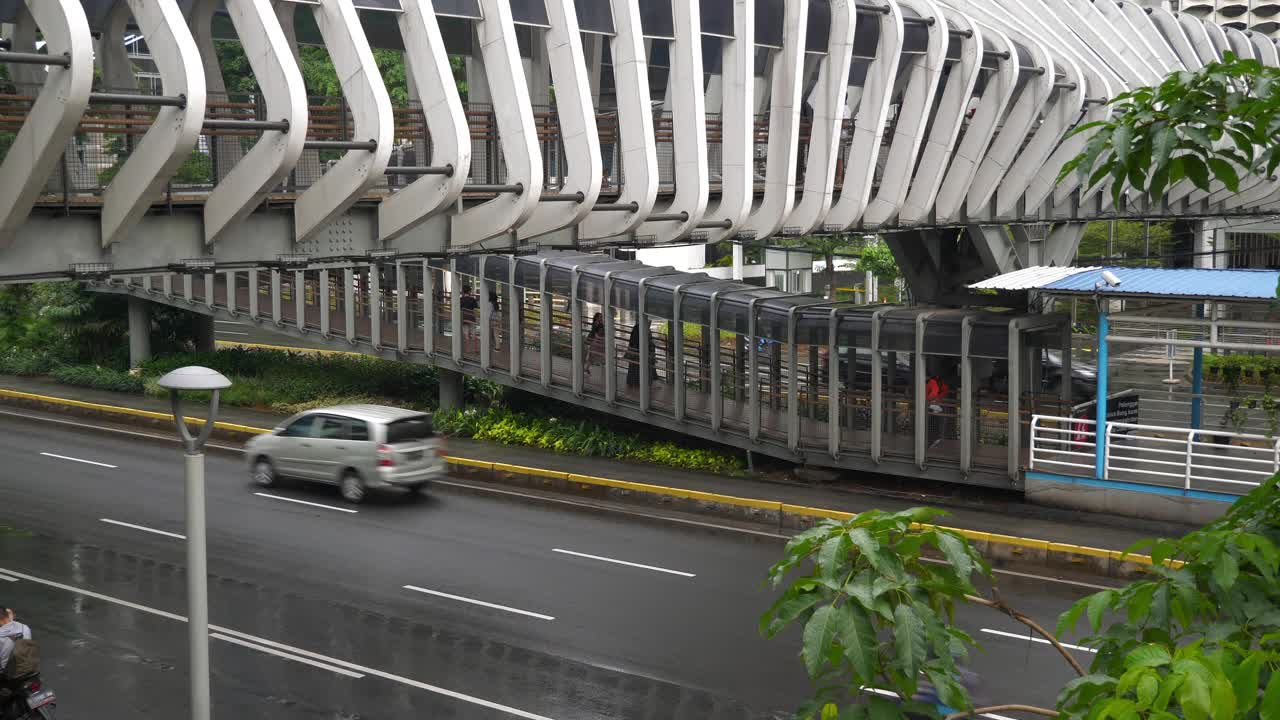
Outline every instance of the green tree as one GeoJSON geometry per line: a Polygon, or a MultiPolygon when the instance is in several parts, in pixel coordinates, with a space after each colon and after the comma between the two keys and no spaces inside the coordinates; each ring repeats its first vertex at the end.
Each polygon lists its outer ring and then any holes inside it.
{"type": "Polygon", "coordinates": [[[1095,221],[1087,225],[1079,246],[1077,256],[1084,259],[1097,258],[1144,258],[1143,264],[1151,263],[1147,256],[1159,257],[1174,252],[1173,222],[1121,221],[1095,221]]]}
{"type": "Polygon", "coordinates": [[[1227,53],[1224,60],[1195,71],[1172,72],[1159,86],[1137,88],[1112,99],[1115,111],[1108,121],[1083,124],[1072,133],[1092,132],[1085,151],[1064,166],[1059,181],[1075,171],[1089,188],[1108,179],[1117,205],[1126,186],[1152,197],[1161,197],[1166,189],[1186,178],[1205,191],[1215,179],[1232,191],[1238,190],[1243,175],[1272,176],[1280,164],[1280,91],[1280,69],[1227,53]]]}
{"type": "Polygon", "coordinates": [[[801,249],[823,258],[825,265],[825,284],[830,290],[833,298],[835,290],[835,256],[839,254],[850,254],[857,251],[857,246],[845,235],[807,235],[802,237],[784,239],[780,244],[785,247],[801,249]]]}
{"type": "Polygon", "coordinates": [[[761,632],[771,638],[792,625],[803,625],[800,657],[819,690],[798,712],[801,718],[898,718],[910,713],[938,718],[937,707],[913,700],[923,681],[931,684],[942,703],[961,710],[947,717],[1019,710],[1075,720],[1130,718],[1137,720],[1277,720],[1280,716],[1280,495],[1275,477],[1238,501],[1222,519],[1178,540],[1149,540],[1128,550],[1150,549],[1153,565],[1151,577],[1080,599],[1059,619],[1058,634],[1068,632],[1086,615],[1091,633],[1082,642],[1098,650],[1087,672],[1061,645],[1057,637],[1000,600],[988,566],[962,536],[927,524],[942,513],[924,507],[893,514],[869,510],[844,523],[828,521],[793,538],[768,577],[775,587],[790,579],[783,592],[761,619],[761,632]],[[1052,643],[1079,676],[1063,688],[1053,709],[1004,704],[974,709],[958,670],[975,641],[954,625],[954,608],[964,603],[989,608],[1022,622],[1052,643]],[[972,583],[974,573],[993,585],[991,598],[978,596],[972,583]],[[943,563],[924,562],[924,552],[943,558],[943,563]]]}
{"type": "Polygon", "coordinates": [[[871,272],[878,278],[890,280],[897,278],[900,272],[892,251],[884,241],[878,238],[875,242],[862,248],[856,270],[860,272],[871,272]]]}

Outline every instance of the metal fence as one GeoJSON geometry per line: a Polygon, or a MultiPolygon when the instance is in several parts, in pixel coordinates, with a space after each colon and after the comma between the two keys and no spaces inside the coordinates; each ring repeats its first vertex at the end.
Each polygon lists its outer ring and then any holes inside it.
{"type": "MultiPolygon", "coordinates": [[[[1104,479],[1242,495],[1280,471],[1280,439],[1265,435],[1130,423],[1110,422],[1106,424],[1103,463],[1104,479]]],[[[1032,418],[1029,468],[1080,477],[1093,477],[1095,472],[1097,436],[1095,420],[1037,415],[1032,418]]]]}

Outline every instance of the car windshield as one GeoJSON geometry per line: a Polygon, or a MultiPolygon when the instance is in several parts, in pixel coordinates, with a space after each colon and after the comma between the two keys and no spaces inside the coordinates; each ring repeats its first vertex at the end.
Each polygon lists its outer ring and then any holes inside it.
{"type": "Polygon", "coordinates": [[[429,439],[434,435],[431,419],[425,415],[419,415],[396,421],[388,424],[386,430],[386,443],[391,444],[429,439]]]}

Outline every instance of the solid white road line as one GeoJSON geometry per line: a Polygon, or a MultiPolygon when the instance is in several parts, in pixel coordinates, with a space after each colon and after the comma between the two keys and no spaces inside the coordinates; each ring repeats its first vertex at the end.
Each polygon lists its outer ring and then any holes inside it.
{"type": "Polygon", "coordinates": [[[365,675],[334,666],[328,665],[303,657],[289,654],[267,647],[255,644],[219,633],[211,633],[210,637],[228,642],[275,656],[329,671],[338,674],[353,678],[363,678],[365,675]]]}
{"type": "Polygon", "coordinates": [[[550,621],[556,619],[552,616],[542,614],[460,596],[410,585],[404,585],[404,589],[468,603],[513,613],[550,621]]]}
{"type": "MultiPolygon", "coordinates": [[[[349,662],[210,623],[211,631],[329,663],[333,665],[401,684],[529,720],[554,720],[547,717],[417,681],[412,679],[349,662]]],[[[0,568],[1,573],[79,595],[96,599],[149,614],[185,623],[186,617],[100,593],[15,571],[0,568]]]]}
{"type": "Polygon", "coordinates": [[[219,330],[217,330],[215,334],[222,335],[247,336],[251,333],[219,330]]]}
{"type": "Polygon", "coordinates": [[[553,548],[553,552],[611,563],[648,570],[691,578],[696,577],[695,573],[691,573],[615,559],[557,548],[553,548]]]}
{"type": "MultiPolygon", "coordinates": [[[[863,687],[861,690],[867,693],[878,695],[895,699],[899,699],[898,694],[889,690],[878,688],[863,687]]],[[[1015,720],[1009,717],[991,713],[985,713],[978,716],[992,720],[1015,720]]]]}
{"type": "Polygon", "coordinates": [[[238,321],[214,320],[215,324],[238,325],[242,325],[245,324],[238,321]]]}
{"type": "Polygon", "coordinates": [[[169,537],[181,540],[187,540],[185,535],[160,530],[134,524],[106,518],[100,518],[101,522],[129,528],[141,531],[169,537]]]}
{"type": "Polygon", "coordinates": [[[359,512],[353,509],[345,508],[307,501],[265,493],[259,492],[255,492],[254,494],[261,497],[289,502],[353,514],[359,512]]]}
{"type": "Polygon", "coordinates": [[[70,461],[97,466],[113,469],[118,467],[115,465],[88,460],[46,452],[41,452],[40,455],[52,458],[70,461]]]}
{"type": "MultiPolygon", "coordinates": [[[[985,633],[1015,639],[1024,641],[1029,640],[1036,643],[1047,645],[1053,645],[1047,639],[992,629],[983,628],[979,631],[985,633]]],[[[1074,650],[1091,653],[1096,653],[1097,649],[1065,643],[1061,643],[1063,647],[1074,650]]]]}
{"type": "Polygon", "coordinates": [[[5,575],[0,575],[0,581],[11,582],[17,582],[19,578],[12,577],[5,575]]]}

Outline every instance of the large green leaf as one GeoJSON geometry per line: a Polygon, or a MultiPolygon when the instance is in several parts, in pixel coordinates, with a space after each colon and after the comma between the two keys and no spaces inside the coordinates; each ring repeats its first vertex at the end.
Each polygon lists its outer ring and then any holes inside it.
{"type": "Polygon", "coordinates": [[[1207,160],[1209,166],[1212,171],[1215,178],[1224,184],[1227,188],[1233,192],[1238,192],[1240,180],[1239,175],[1234,167],[1228,162],[1219,158],[1212,157],[1207,160]]]}
{"type": "Polygon", "coordinates": [[[1260,720],[1280,720],[1280,671],[1273,671],[1271,677],[1263,694],[1259,707],[1259,714],[1260,720]]]}
{"type": "Polygon", "coordinates": [[[974,562],[970,554],[967,542],[956,535],[945,531],[941,531],[937,533],[937,545],[946,559],[955,570],[958,577],[967,582],[971,579],[974,568],[974,562]]]}
{"type": "Polygon", "coordinates": [[[1214,580],[1222,590],[1226,591],[1230,590],[1235,583],[1239,573],[1238,563],[1235,557],[1229,553],[1224,553],[1218,557],[1213,567],[1213,576],[1214,580]]]}
{"type": "Polygon", "coordinates": [[[834,577],[844,571],[848,563],[848,557],[851,544],[847,535],[842,532],[824,541],[817,555],[817,563],[822,574],[826,577],[834,577]]]}
{"type": "Polygon", "coordinates": [[[823,594],[818,592],[809,592],[793,594],[789,592],[785,594],[776,601],[774,606],[760,619],[759,632],[766,637],[772,637],[823,599],[823,594]]]}
{"type": "Polygon", "coordinates": [[[836,608],[831,605],[825,605],[817,609],[804,627],[801,653],[807,672],[812,679],[818,677],[822,671],[837,629],[836,608]]]}
{"type": "Polygon", "coordinates": [[[1178,701],[1187,720],[1207,720],[1210,716],[1212,709],[1209,685],[1204,678],[1194,674],[1189,674],[1178,690],[1178,701]]]}
{"type": "Polygon", "coordinates": [[[1087,614],[1091,628],[1095,633],[1100,630],[1103,615],[1109,606],[1111,601],[1114,596],[1114,591],[1100,591],[1088,598],[1086,609],[1087,614]]]}
{"type": "Polygon", "coordinates": [[[1134,128],[1126,124],[1120,124],[1114,130],[1111,141],[1112,145],[1112,150],[1120,164],[1126,164],[1128,159],[1132,140],[1134,133],[1134,128]]]}
{"type": "Polygon", "coordinates": [[[1173,660],[1167,648],[1153,644],[1147,644],[1138,647],[1129,653],[1125,659],[1125,668],[1156,667],[1167,665],[1173,660]]]}
{"type": "Polygon", "coordinates": [[[1160,683],[1158,677],[1153,673],[1148,673],[1141,676],[1137,683],[1136,689],[1137,701],[1139,706],[1144,709],[1150,707],[1154,700],[1158,692],[1160,683]]]}
{"type": "Polygon", "coordinates": [[[845,601],[836,612],[836,636],[843,648],[844,656],[853,668],[856,682],[863,685],[872,682],[877,674],[878,640],[867,609],[845,601]]]}
{"type": "Polygon", "coordinates": [[[905,676],[909,678],[912,688],[924,662],[927,650],[924,624],[914,607],[907,603],[901,603],[894,610],[894,636],[898,667],[905,676]]]}

